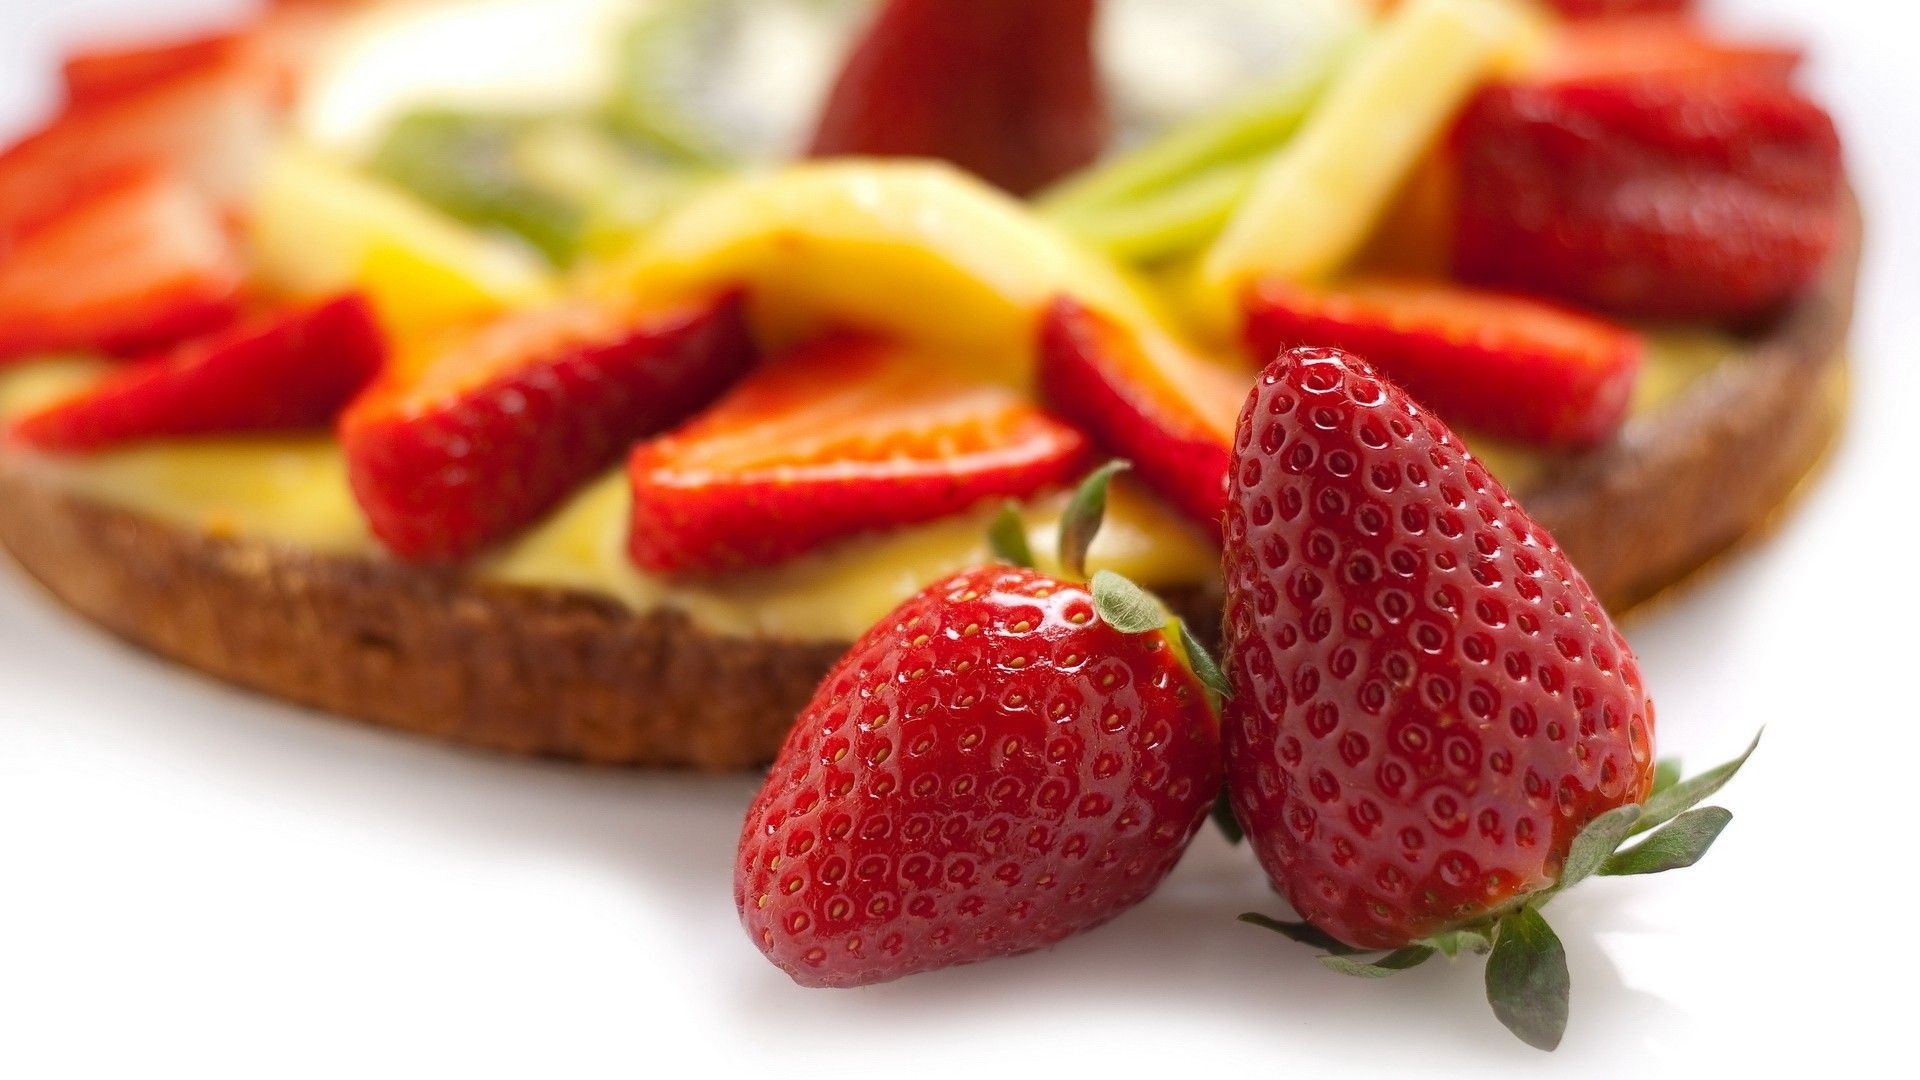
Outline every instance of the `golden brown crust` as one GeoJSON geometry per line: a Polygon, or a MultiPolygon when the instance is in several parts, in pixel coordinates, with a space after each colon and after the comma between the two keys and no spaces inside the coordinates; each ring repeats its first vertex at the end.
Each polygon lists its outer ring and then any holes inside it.
{"type": "Polygon", "coordinates": [[[1748,353],[1714,371],[1670,407],[1630,423],[1612,443],[1593,452],[1558,462],[1518,497],[1552,533],[1609,607],[1619,611],[1653,597],[1763,525],[1813,470],[1840,429],[1846,410],[1846,347],[1852,316],[1862,234],[1857,205],[1848,199],[1842,238],[1820,281],[1755,342],[1748,353]]]}
{"type": "MultiPolygon", "coordinates": [[[[641,614],[588,594],[491,585],[378,560],[321,555],[258,542],[208,537],[63,494],[0,462],[0,541],[49,590],[78,612],[130,641],[219,678],[287,700],[457,743],[513,753],[622,764],[723,770],[766,762],[842,646],[713,636],[676,614],[641,614]]],[[[1744,356],[1669,410],[1634,424],[1607,449],[1558,463],[1523,498],[1612,607],[1635,603],[1679,579],[1762,523],[1815,465],[1840,423],[1844,341],[1850,318],[1858,243],[1837,253],[1827,277],[1744,356]]],[[[1218,612],[1214,602],[1194,595],[1180,606],[1218,612]]]]}

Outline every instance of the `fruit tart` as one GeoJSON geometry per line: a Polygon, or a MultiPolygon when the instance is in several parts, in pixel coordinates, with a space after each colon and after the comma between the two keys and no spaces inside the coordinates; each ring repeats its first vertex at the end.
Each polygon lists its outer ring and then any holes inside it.
{"type": "Polygon", "coordinates": [[[765,762],[846,646],[906,597],[986,559],[989,525],[1013,521],[1031,551],[1052,552],[1072,488],[1101,459],[1126,458],[1089,560],[1164,595],[1205,638],[1217,626],[1236,419],[1267,362],[1300,346],[1356,353],[1448,422],[1616,609],[1648,598],[1763,526],[1815,465],[1839,422],[1859,227],[1832,122],[1798,82],[1799,49],[1723,36],[1683,3],[1464,1],[1155,4],[1146,0],[585,0],[423,4],[280,0],[233,26],[82,46],[67,59],[56,113],[0,155],[0,541],[56,598],[113,633],[182,664],[274,697],[474,747],[610,763],[728,770],[765,762]]]}

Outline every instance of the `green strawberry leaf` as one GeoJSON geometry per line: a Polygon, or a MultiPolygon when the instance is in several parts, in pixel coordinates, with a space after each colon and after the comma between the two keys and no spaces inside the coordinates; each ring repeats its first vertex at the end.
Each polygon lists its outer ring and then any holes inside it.
{"type": "Polygon", "coordinates": [[[1313,947],[1333,955],[1350,956],[1365,951],[1348,946],[1308,923],[1302,922],[1286,922],[1257,913],[1246,913],[1239,916],[1239,921],[1275,932],[1293,941],[1313,947]]]}
{"type": "Polygon", "coordinates": [[[1640,805],[1628,805],[1615,808],[1595,818],[1586,825],[1572,842],[1556,891],[1568,889],[1598,870],[1630,834],[1644,811],[1640,805]]]}
{"type": "Polygon", "coordinates": [[[1124,634],[1142,634],[1164,629],[1168,626],[1171,616],[1157,598],[1127,578],[1111,571],[1103,570],[1094,575],[1091,585],[1095,608],[1103,621],[1124,634]]]}
{"type": "Polygon", "coordinates": [[[1061,520],[1059,534],[1059,561],[1066,574],[1078,580],[1085,580],[1087,554],[1104,521],[1110,484],[1113,476],[1132,467],[1128,461],[1113,460],[1095,470],[1083,481],[1070,500],[1061,520]]]}
{"type": "Polygon", "coordinates": [[[1679,758],[1668,758],[1657,763],[1651,794],[1657,794],[1671,788],[1683,778],[1682,763],[1679,758]]]}
{"type": "Polygon", "coordinates": [[[1211,815],[1215,826],[1231,845],[1238,845],[1245,841],[1245,835],[1232,808],[1228,792],[1223,788],[1216,800],[1211,815]]]}
{"type": "Polygon", "coordinates": [[[1389,953],[1373,961],[1358,960],[1350,956],[1335,954],[1324,955],[1318,958],[1322,964],[1331,970],[1351,976],[1365,978],[1385,978],[1421,964],[1436,954],[1436,948],[1424,945],[1411,945],[1389,953]]]}
{"type": "Polygon", "coordinates": [[[1702,857],[1732,819],[1731,811],[1716,806],[1688,810],[1635,846],[1610,857],[1598,872],[1609,877],[1658,873],[1691,866],[1702,857]]]}
{"type": "Polygon", "coordinates": [[[1759,744],[1762,733],[1757,734],[1745,752],[1735,759],[1690,779],[1683,780],[1651,796],[1643,806],[1643,813],[1633,834],[1648,832],[1672,820],[1719,791],[1742,767],[1759,744]]]}
{"type": "Polygon", "coordinates": [[[1450,959],[1457,957],[1461,952],[1486,953],[1492,946],[1491,938],[1477,930],[1464,929],[1444,932],[1423,939],[1416,943],[1434,948],[1450,959]]]}
{"type": "Polygon", "coordinates": [[[1194,634],[1185,620],[1176,619],[1177,631],[1188,661],[1188,666],[1204,686],[1223,699],[1231,698],[1233,694],[1232,686],[1213,656],[1194,634]]]}
{"type": "Polygon", "coordinates": [[[988,539],[991,552],[996,559],[1013,566],[1031,569],[1035,567],[1036,562],[1028,537],[1026,526],[1017,504],[1009,500],[989,526],[988,539]]]}
{"type": "Polygon", "coordinates": [[[1485,969],[1487,998],[1497,1017],[1512,1032],[1529,1045],[1548,1052],[1559,1046],[1569,1015],[1570,981],[1563,946],[1543,917],[1529,905],[1503,916],[1497,925],[1495,941],[1485,969]]]}

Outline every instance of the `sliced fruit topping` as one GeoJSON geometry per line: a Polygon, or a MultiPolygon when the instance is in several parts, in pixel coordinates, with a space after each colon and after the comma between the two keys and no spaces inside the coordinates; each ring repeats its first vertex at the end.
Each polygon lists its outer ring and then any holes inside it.
{"type": "Polygon", "coordinates": [[[414,112],[400,118],[388,128],[370,162],[375,174],[413,193],[433,207],[472,226],[505,228],[526,240],[555,263],[566,263],[577,247],[584,224],[580,207],[530,178],[515,157],[532,123],[518,118],[439,110],[414,112]]]}
{"type": "Polygon", "coordinates": [[[1286,65],[1279,75],[1261,81],[1227,101],[1173,126],[1149,142],[1077,174],[1043,194],[1037,210],[1080,240],[1117,258],[1144,264],[1162,262],[1191,254],[1208,244],[1231,218],[1239,202],[1251,191],[1265,161],[1295,134],[1350,51],[1355,35],[1342,30],[1315,52],[1286,65]]]}
{"type": "Polygon", "coordinates": [[[1533,40],[1533,23],[1514,5],[1497,0],[1411,0],[1393,12],[1338,75],[1297,135],[1274,155],[1202,263],[1203,304],[1208,315],[1227,321],[1247,279],[1268,274],[1309,281],[1336,271],[1359,250],[1426,149],[1440,140],[1458,108],[1491,70],[1533,40]]]}
{"type": "Polygon", "coordinates": [[[1799,48],[1772,43],[1730,41],[1709,32],[1691,19],[1651,16],[1603,19],[1566,28],[1526,77],[1529,82],[1635,78],[1688,79],[1746,78],[1783,83],[1790,81],[1805,57],[1799,48]]]}
{"type": "Polygon", "coordinates": [[[1245,337],[1257,356],[1273,356],[1307,344],[1335,348],[1362,355],[1448,421],[1493,435],[1549,446],[1587,446],[1607,439],[1625,418],[1646,347],[1639,335],[1609,322],[1554,305],[1507,294],[1408,279],[1355,279],[1330,289],[1311,289],[1276,280],[1263,281],[1249,295],[1245,337]]]}
{"type": "MultiPolygon", "coordinates": [[[[1105,571],[1089,585],[1018,566],[988,566],[953,575],[909,599],[868,632],[835,666],[796,723],[743,827],[736,863],[735,899],[744,927],[769,960],[803,986],[848,987],[1039,949],[1101,924],[1145,899],[1177,863],[1206,816],[1220,785],[1219,729],[1200,670],[1215,670],[1184,645],[1191,640],[1148,593],[1105,571]]],[[[1095,498],[1075,498],[1088,511],[1082,535],[1098,527],[1095,498]]]]}
{"type": "Polygon", "coordinates": [[[1152,322],[1152,304],[1111,265],[1031,215],[1020,203],[948,167],[923,162],[815,162],[721,183],[667,219],[634,256],[608,273],[602,287],[614,295],[676,296],[746,283],[762,341],[781,348],[803,343],[842,326],[880,333],[963,360],[967,373],[1030,387],[1040,313],[1056,295],[1069,294],[1130,323],[1152,322]]]}
{"type": "Polygon", "coordinates": [[[1607,19],[1612,17],[1651,14],[1673,14],[1691,12],[1697,5],[1697,0],[1542,0],[1546,5],[1568,19],[1576,20],[1607,19]]]}
{"type": "Polygon", "coordinates": [[[1566,1025],[1569,981],[1563,951],[1539,911],[1554,895],[1594,873],[1687,865],[1724,825],[1724,811],[1680,816],[1725,781],[1737,764],[1657,792],[1653,712],[1633,653],[1568,558],[1438,419],[1363,361],[1333,349],[1295,349],[1268,367],[1239,421],[1225,546],[1227,666],[1234,692],[1223,713],[1227,779],[1235,816],[1263,867],[1306,924],[1248,919],[1329,951],[1328,966],[1357,976],[1385,976],[1441,953],[1488,952],[1487,989],[1497,1017],[1530,1045],[1551,1050],[1566,1025]],[[1664,840],[1613,854],[1632,834],[1665,824],[1664,840]],[[1386,951],[1370,961],[1351,953],[1386,951]]]}
{"type": "Polygon", "coordinates": [[[449,325],[473,321],[505,310],[536,306],[554,297],[554,284],[542,261],[530,252],[464,227],[390,185],[360,173],[312,150],[289,146],[274,153],[258,180],[251,231],[259,271],[267,286],[302,297],[358,288],[372,299],[389,329],[402,339],[411,339],[449,325]]]}
{"type": "Polygon", "coordinates": [[[389,126],[370,158],[373,172],[449,216],[473,227],[508,231],[539,250],[551,262],[565,267],[585,250],[613,249],[625,252],[637,237],[708,177],[696,170],[643,157],[585,119],[429,108],[402,115],[389,126]]]}
{"type": "Polygon", "coordinates": [[[454,560],[474,554],[534,522],[589,477],[613,463],[634,441],[682,421],[735,381],[754,359],[737,295],[653,314],[584,300],[508,315],[481,327],[450,333],[425,369],[385,381],[356,402],[339,425],[353,489],[376,536],[401,558],[423,561],[454,560]]]}
{"type": "Polygon", "coordinates": [[[178,172],[226,209],[236,203],[268,145],[274,108],[272,95],[244,64],[221,63],[204,70],[193,70],[97,101],[88,100],[64,111],[46,126],[0,154],[0,248],[93,189],[134,169],[163,168],[178,172]]]}
{"type": "Polygon", "coordinates": [[[324,428],[381,371],[385,347],[370,305],[360,296],[347,296],[310,308],[254,318],[209,338],[194,341],[119,373],[75,397],[20,419],[9,431],[10,441],[52,452],[91,452],[136,443],[203,435],[324,428]]]}
{"type": "Polygon", "coordinates": [[[159,40],[105,41],[87,44],[67,56],[61,67],[62,81],[69,103],[97,102],[143,91],[183,76],[244,68],[278,103],[290,103],[308,61],[329,39],[327,32],[343,6],[323,0],[295,0],[277,3],[233,26],[159,40]]]}
{"type": "Polygon", "coordinates": [[[832,92],[811,146],[815,156],[919,157],[946,160],[1014,194],[1029,194],[1091,163],[1101,154],[1109,124],[1093,47],[1095,0],[888,0],[848,60],[832,92]]]}
{"type": "Polygon", "coordinates": [[[37,353],[66,350],[129,353],[155,347],[223,323],[237,311],[245,270],[242,259],[212,206],[196,190],[169,174],[138,171],[95,189],[7,247],[0,245],[0,362],[37,353]]]}
{"type": "Polygon", "coordinates": [[[69,54],[61,65],[61,78],[69,103],[95,102],[146,89],[185,74],[209,70],[229,62],[237,55],[244,37],[237,31],[222,31],[162,42],[131,45],[89,46],[69,54]]]}
{"type": "Polygon", "coordinates": [[[1765,314],[1807,284],[1831,250],[1838,229],[1842,166],[1838,139],[1828,114],[1778,79],[1736,63],[1730,76],[1681,71],[1597,75],[1489,87],[1468,107],[1457,132],[1460,202],[1454,250],[1457,273],[1475,283],[1535,292],[1631,317],[1739,322],[1765,314]]]}
{"type": "Polygon", "coordinates": [[[1091,434],[1105,449],[1130,459],[1139,475],[1184,513],[1217,535],[1224,510],[1234,422],[1249,387],[1249,377],[1195,355],[1185,344],[1164,335],[1131,329],[1068,297],[1051,304],[1041,328],[1040,384],[1047,403],[1056,412],[1091,434]]]}
{"type": "Polygon", "coordinates": [[[1021,498],[1071,482],[1087,460],[1086,439],[1003,387],[948,375],[951,365],[916,348],[874,339],[835,336],[773,361],[686,427],[638,447],[629,463],[635,502],[631,554],[642,570],[663,573],[715,573],[783,561],[841,538],[949,517],[996,499],[1021,498]]]}

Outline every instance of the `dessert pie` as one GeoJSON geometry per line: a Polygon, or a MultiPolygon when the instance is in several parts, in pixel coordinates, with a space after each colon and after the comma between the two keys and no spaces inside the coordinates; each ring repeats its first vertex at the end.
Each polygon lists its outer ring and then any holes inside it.
{"type": "Polygon", "coordinates": [[[1129,459],[1092,558],[1171,598],[1198,625],[1219,621],[1221,523],[1235,419],[1263,362],[1300,344],[1358,352],[1455,425],[1615,608],[1645,600],[1765,525],[1817,463],[1844,414],[1845,350],[1860,230],[1831,121],[1796,85],[1797,49],[1722,38],[1677,3],[1407,0],[1403,4],[977,0],[360,3],[284,0],[239,26],[165,41],[92,45],[67,60],[58,113],[0,156],[0,539],[29,573],[83,617],[164,657],[278,698],[474,747],[611,763],[729,770],[768,761],[824,673],[867,626],[928,583],[983,560],[995,515],[1014,502],[1042,552],[1077,479],[1106,456],[1129,459]]]}

